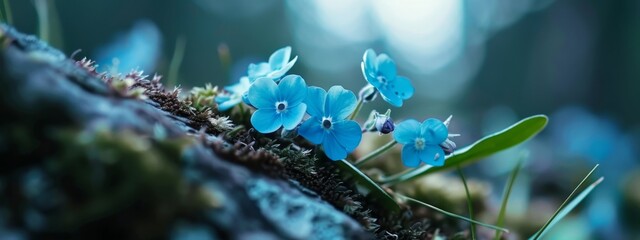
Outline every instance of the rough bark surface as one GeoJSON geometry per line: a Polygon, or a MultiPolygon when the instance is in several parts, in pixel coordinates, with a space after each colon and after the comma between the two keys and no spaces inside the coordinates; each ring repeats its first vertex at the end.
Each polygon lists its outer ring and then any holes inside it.
{"type": "Polygon", "coordinates": [[[60,52],[31,36],[21,34],[6,26],[0,26],[0,221],[0,238],[85,239],[153,239],[192,237],[196,239],[368,239],[374,237],[355,220],[321,199],[316,193],[290,181],[274,178],[248,168],[220,158],[204,143],[220,141],[214,135],[201,134],[207,141],[195,141],[198,131],[189,120],[160,109],[154,100],[139,100],[114,96],[106,84],[60,52]]]}

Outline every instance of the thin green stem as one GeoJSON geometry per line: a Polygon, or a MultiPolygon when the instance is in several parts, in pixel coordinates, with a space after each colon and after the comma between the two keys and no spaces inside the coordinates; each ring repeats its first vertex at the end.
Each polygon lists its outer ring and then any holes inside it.
{"type": "Polygon", "coordinates": [[[592,174],[597,168],[599,165],[598,163],[582,180],[570,194],[564,201],[551,217],[536,234],[533,238],[535,240],[539,238],[541,233],[546,229],[553,220],[571,199],[575,194],[592,174]]]}
{"type": "Polygon", "coordinates": [[[184,36],[179,36],[176,40],[173,55],[171,59],[168,71],[168,77],[167,86],[175,86],[178,82],[179,74],[179,70],[183,60],[186,46],[186,41],[184,36]]]}
{"type": "Polygon", "coordinates": [[[362,98],[359,98],[355,109],[353,113],[351,114],[349,118],[350,120],[354,120],[358,114],[362,107],[364,102],[362,98]]]}
{"type": "Polygon", "coordinates": [[[501,227],[495,226],[477,221],[474,220],[466,217],[449,212],[418,200],[399,194],[395,194],[395,196],[406,201],[413,202],[421,205],[441,213],[448,216],[463,220],[469,222],[474,223],[481,226],[496,230],[502,231],[507,233],[510,231],[509,230],[501,227]]]}
{"type": "MultiPolygon", "coordinates": [[[[469,214],[469,219],[473,219],[473,211],[472,200],[467,183],[466,179],[460,167],[461,166],[457,166],[457,171],[462,181],[464,186],[467,199],[467,202],[469,214]]],[[[473,240],[477,239],[475,227],[475,225],[476,224],[472,223],[470,224],[471,236],[473,240]]]]}
{"type": "Polygon", "coordinates": [[[374,151],[371,152],[367,155],[361,158],[354,162],[355,167],[356,166],[360,166],[365,163],[376,158],[389,150],[398,143],[394,139],[386,144],[379,148],[374,151]]]}
{"type": "Polygon", "coordinates": [[[399,179],[406,174],[408,174],[418,169],[420,168],[418,168],[416,169],[407,169],[393,175],[386,177],[388,176],[383,177],[379,180],[379,184],[380,183],[387,187],[391,186],[399,182],[399,179]]]}
{"type": "MultiPolygon", "coordinates": [[[[5,19],[3,12],[4,10],[4,3],[2,7],[0,7],[0,22],[8,22],[5,19]]],[[[5,2],[6,2],[6,0],[2,1],[5,2]]]]}
{"type": "Polygon", "coordinates": [[[227,44],[223,43],[221,43],[220,45],[219,43],[217,50],[220,63],[221,61],[221,66],[223,70],[225,77],[228,78],[230,77],[231,68],[232,60],[230,52],[230,50],[227,44]]]}
{"type": "Polygon", "coordinates": [[[46,0],[35,0],[34,2],[36,11],[38,16],[39,36],[42,40],[48,42],[51,40],[50,31],[50,26],[48,23],[49,16],[48,5],[48,1],[46,0]]]}
{"type": "Polygon", "coordinates": [[[5,19],[8,24],[12,24],[13,20],[12,17],[12,13],[9,1],[7,0],[3,0],[4,9],[4,13],[6,18],[5,19]]]}
{"type": "MultiPolygon", "coordinates": [[[[509,178],[507,185],[504,190],[502,199],[501,206],[498,216],[498,219],[496,223],[497,226],[503,226],[504,221],[509,198],[512,188],[519,173],[524,157],[521,157],[518,162],[516,166],[512,171],[509,178]]],[[[502,235],[502,232],[498,231],[497,230],[495,235],[494,240],[500,240],[502,235]]]]}
{"type": "Polygon", "coordinates": [[[237,114],[240,114],[239,119],[240,122],[243,123],[245,119],[244,118],[245,113],[244,106],[244,105],[245,104],[241,103],[237,105],[238,107],[239,113],[237,114]]]}

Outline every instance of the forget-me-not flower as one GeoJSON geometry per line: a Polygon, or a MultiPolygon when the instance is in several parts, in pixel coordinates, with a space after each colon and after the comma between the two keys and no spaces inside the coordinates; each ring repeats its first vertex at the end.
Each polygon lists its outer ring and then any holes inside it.
{"type": "Polygon", "coordinates": [[[328,158],[335,160],[343,159],[359,145],[362,135],[361,129],[357,122],[347,119],[351,113],[355,110],[357,104],[357,100],[354,93],[345,89],[340,86],[332,86],[328,92],[321,88],[317,87],[309,87],[306,103],[308,104],[307,113],[312,117],[302,123],[298,131],[299,134],[314,144],[322,144],[324,151],[328,158]]]}
{"type": "Polygon", "coordinates": [[[231,108],[239,103],[243,100],[243,96],[249,89],[251,85],[250,81],[249,81],[248,77],[242,77],[238,83],[228,86],[224,88],[226,92],[219,94],[215,97],[215,100],[218,105],[218,109],[221,111],[225,111],[231,108]]]}
{"type": "Polygon", "coordinates": [[[261,77],[266,77],[271,79],[275,81],[279,81],[279,80],[287,71],[291,69],[297,60],[297,56],[290,60],[291,54],[291,47],[287,46],[277,50],[270,55],[268,62],[263,62],[256,64],[250,64],[248,68],[248,76],[251,82],[252,82],[261,77]]]}
{"type": "Polygon", "coordinates": [[[252,105],[258,109],[252,114],[251,123],[256,130],[262,133],[271,133],[282,127],[287,130],[291,130],[298,126],[303,117],[308,106],[303,102],[307,95],[307,87],[303,78],[296,75],[285,76],[277,85],[272,79],[264,77],[257,79],[250,87],[248,93],[248,98],[252,105]]]}
{"type": "Polygon", "coordinates": [[[421,162],[435,166],[442,166],[445,161],[445,153],[440,144],[446,141],[449,136],[447,126],[440,120],[434,118],[430,118],[421,123],[412,119],[406,120],[396,125],[394,133],[394,139],[398,142],[404,145],[402,149],[402,160],[404,165],[408,167],[415,167],[419,166],[421,162]]]}
{"type": "Polygon", "coordinates": [[[403,103],[403,100],[409,99],[414,93],[414,88],[411,84],[410,80],[405,77],[399,76],[398,77],[395,62],[390,57],[385,54],[376,55],[376,54],[371,48],[365,51],[361,65],[361,68],[365,79],[379,91],[384,100],[396,107],[401,107],[403,103]]]}

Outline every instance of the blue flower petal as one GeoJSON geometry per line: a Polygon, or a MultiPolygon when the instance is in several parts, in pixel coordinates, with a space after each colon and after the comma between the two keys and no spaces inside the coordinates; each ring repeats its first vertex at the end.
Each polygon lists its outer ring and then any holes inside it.
{"type": "Polygon", "coordinates": [[[296,105],[302,103],[305,99],[307,95],[307,87],[305,82],[303,78],[297,75],[288,75],[282,79],[278,85],[278,88],[280,93],[280,97],[279,101],[286,101],[290,105],[296,105]]]}
{"type": "Polygon", "coordinates": [[[300,103],[294,106],[289,106],[286,111],[281,113],[283,127],[287,130],[291,130],[295,128],[302,120],[305,114],[307,106],[303,103],[300,103]]]}
{"type": "Polygon", "coordinates": [[[318,87],[313,86],[308,88],[307,95],[305,102],[307,105],[307,112],[312,116],[316,117],[320,117],[320,118],[324,116],[324,109],[326,97],[327,92],[323,89],[318,87]]]}
{"type": "Polygon", "coordinates": [[[365,64],[363,63],[361,63],[361,67],[363,75],[364,76],[366,81],[370,84],[377,88],[380,87],[381,84],[376,80],[375,76],[372,75],[376,73],[370,70],[366,69],[365,64]]]}
{"type": "Polygon", "coordinates": [[[395,81],[393,81],[391,89],[393,89],[395,95],[404,100],[408,99],[413,96],[414,92],[414,88],[411,84],[410,80],[405,77],[399,76],[397,76],[395,81]]]}
{"type": "Polygon", "coordinates": [[[321,126],[321,118],[313,117],[308,119],[302,123],[298,130],[298,132],[300,135],[314,144],[320,144],[322,143],[324,139],[325,131],[321,126]]]}
{"type": "Polygon", "coordinates": [[[232,93],[241,94],[247,91],[251,85],[251,83],[248,77],[244,76],[245,77],[241,77],[238,83],[228,86],[224,88],[225,90],[232,93]]]}
{"type": "Polygon", "coordinates": [[[251,122],[253,126],[258,132],[265,133],[270,133],[275,131],[282,126],[282,120],[278,113],[273,109],[257,109],[253,114],[251,118],[251,122]]]}
{"type": "Polygon", "coordinates": [[[325,102],[325,113],[333,118],[333,121],[338,121],[346,118],[353,112],[356,107],[357,103],[356,97],[354,93],[345,89],[341,86],[332,86],[327,93],[327,98],[325,102]]]}
{"type": "Polygon", "coordinates": [[[248,70],[247,73],[249,78],[251,82],[255,81],[258,78],[263,77],[270,72],[271,72],[271,68],[269,64],[265,62],[262,62],[257,64],[253,64],[253,63],[248,66],[248,70]]]}
{"type": "Polygon", "coordinates": [[[277,84],[272,80],[268,78],[258,78],[252,85],[249,89],[248,94],[248,99],[251,104],[256,107],[262,109],[275,109],[275,105],[278,100],[279,93],[277,84]]]}
{"type": "Polygon", "coordinates": [[[367,49],[364,54],[363,57],[363,61],[361,64],[362,73],[367,81],[373,84],[378,84],[378,81],[376,80],[377,74],[377,64],[376,55],[375,51],[371,49],[367,49]]]}
{"type": "Polygon", "coordinates": [[[377,71],[377,62],[376,58],[377,56],[374,50],[372,49],[367,49],[364,54],[363,57],[363,59],[364,67],[369,70],[374,72],[377,71]]]}
{"type": "Polygon", "coordinates": [[[438,145],[447,139],[448,135],[448,130],[442,121],[434,118],[429,118],[422,123],[420,133],[425,139],[425,143],[431,145],[438,145]]]}
{"type": "Polygon", "coordinates": [[[412,144],[408,144],[410,145],[404,145],[402,149],[402,153],[401,156],[403,164],[407,167],[418,167],[420,164],[419,153],[412,144]]]}
{"type": "Polygon", "coordinates": [[[216,103],[217,101],[218,103],[218,109],[221,111],[226,111],[230,109],[241,102],[243,100],[240,98],[230,98],[225,101],[219,102],[218,102],[218,98],[216,96],[216,103]]]}
{"type": "Polygon", "coordinates": [[[250,106],[255,108],[256,107],[252,105],[248,97],[248,95],[249,91],[245,91],[247,92],[244,92],[244,94],[242,94],[241,98],[244,103],[250,106]]]}
{"type": "Polygon", "coordinates": [[[388,81],[392,81],[396,78],[397,72],[396,66],[395,63],[388,55],[384,54],[379,54],[381,55],[378,55],[376,60],[377,60],[378,73],[385,77],[388,81]]]}
{"type": "Polygon", "coordinates": [[[230,94],[220,94],[218,95],[214,98],[215,102],[219,104],[230,100],[232,95],[230,94]]]}
{"type": "Polygon", "coordinates": [[[266,75],[268,77],[273,79],[277,79],[281,77],[289,71],[293,66],[296,62],[298,57],[297,56],[289,62],[284,65],[279,69],[275,69],[271,72],[266,75]]]}
{"type": "Polygon", "coordinates": [[[340,160],[346,158],[347,154],[347,152],[339,143],[336,138],[333,134],[327,134],[324,139],[323,143],[322,144],[324,151],[328,158],[332,160],[340,160]]]}
{"type": "Polygon", "coordinates": [[[361,140],[362,136],[362,131],[360,127],[356,121],[349,120],[334,122],[332,132],[336,139],[339,144],[348,152],[352,152],[359,144],[361,140]]]}
{"type": "Polygon", "coordinates": [[[443,149],[437,145],[426,145],[424,149],[418,153],[421,160],[427,164],[434,166],[440,166],[444,165],[445,161],[444,155],[445,156],[443,149]],[[435,158],[437,154],[438,158],[435,158]]]}
{"type": "Polygon", "coordinates": [[[291,48],[292,47],[288,46],[286,47],[280,48],[270,55],[269,60],[270,69],[272,70],[276,70],[281,68],[289,61],[291,52],[291,48]]]}
{"type": "Polygon", "coordinates": [[[421,124],[417,121],[413,119],[408,119],[397,124],[395,130],[393,134],[394,139],[401,144],[410,145],[414,144],[415,139],[420,136],[421,124]]]}
{"type": "Polygon", "coordinates": [[[401,98],[397,96],[394,89],[386,88],[378,88],[380,94],[385,101],[396,107],[401,107],[403,104],[403,102],[401,98]]]}

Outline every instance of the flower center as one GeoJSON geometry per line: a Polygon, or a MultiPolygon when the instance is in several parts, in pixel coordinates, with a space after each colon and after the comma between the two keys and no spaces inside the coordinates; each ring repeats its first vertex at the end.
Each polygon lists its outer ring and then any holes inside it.
{"type": "Polygon", "coordinates": [[[283,102],[276,102],[276,111],[279,113],[283,111],[287,108],[287,102],[285,101],[281,101],[283,102]]]}
{"type": "Polygon", "coordinates": [[[423,150],[425,145],[425,139],[423,138],[416,138],[414,144],[415,144],[415,148],[418,150],[423,150]]]}
{"type": "Polygon", "coordinates": [[[322,122],[322,127],[326,129],[330,129],[332,126],[332,119],[329,117],[323,117],[322,122]]]}

